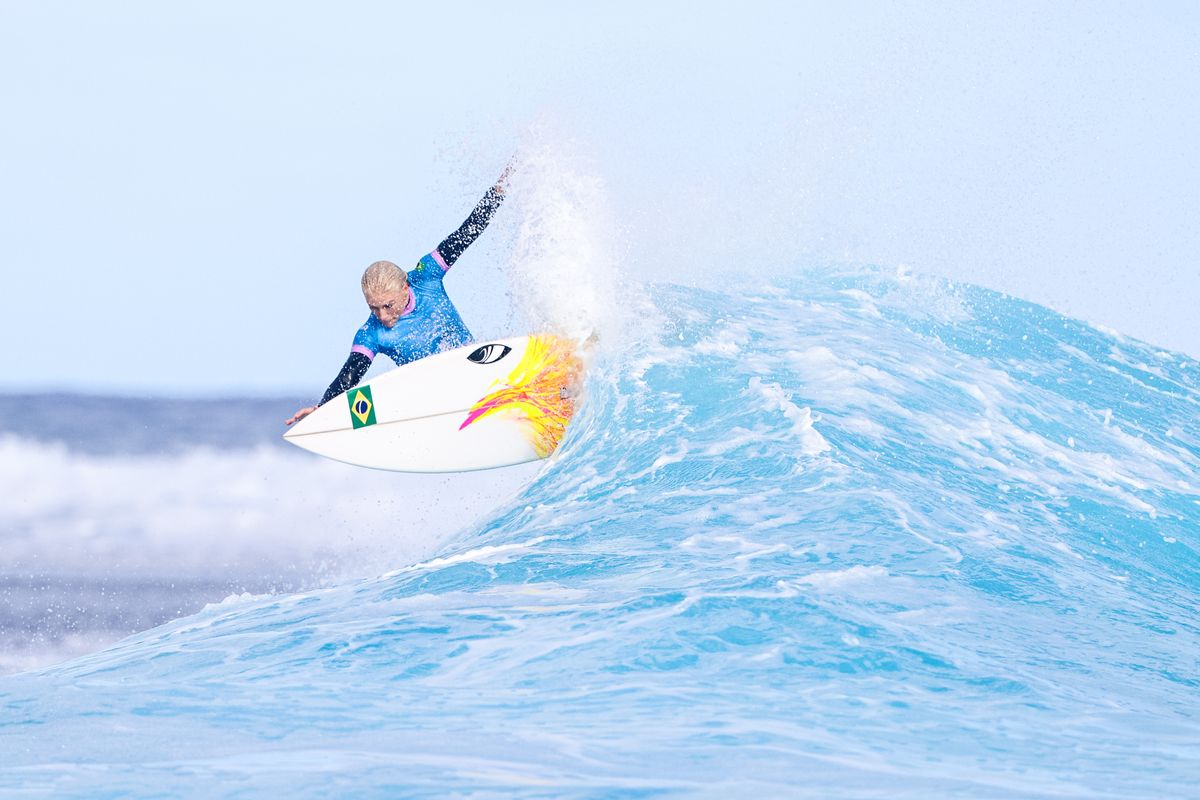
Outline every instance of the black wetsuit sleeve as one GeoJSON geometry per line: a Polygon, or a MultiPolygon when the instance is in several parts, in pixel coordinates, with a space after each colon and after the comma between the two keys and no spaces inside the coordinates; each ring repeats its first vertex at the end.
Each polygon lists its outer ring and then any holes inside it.
{"type": "Polygon", "coordinates": [[[345,363],[338,375],[328,388],[317,406],[322,405],[356,385],[363,377],[371,365],[371,359],[359,352],[352,352],[345,363]]]}
{"type": "Polygon", "coordinates": [[[504,199],[504,192],[502,184],[497,184],[487,192],[461,226],[438,245],[437,249],[445,263],[447,268],[453,265],[458,258],[481,234],[504,199]]]}

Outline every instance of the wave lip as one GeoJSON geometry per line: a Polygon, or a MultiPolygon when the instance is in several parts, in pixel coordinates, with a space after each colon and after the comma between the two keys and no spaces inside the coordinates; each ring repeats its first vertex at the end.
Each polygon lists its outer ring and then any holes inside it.
{"type": "Polygon", "coordinates": [[[1192,701],[1196,688],[1200,444],[1192,431],[1200,390],[1196,364],[984,290],[874,271],[833,270],[808,274],[803,284],[710,293],[666,285],[651,289],[660,317],[644,336],[602,359],[589,382],[588,402],[560,450],[520,495],[436,554],[378,577],[292,595],[239,598],[129,639],[103,653],[0,681],[1,747],[18,759],[0,772],[0,788],[47,780],[78,789],[130,790],[233,775],[252,793],[304,790],[299,764],[327,758],[306,779],[362,791],[537,793],[757,792],[795,796],[1183,796],[1200,775],[1192,701]],[[116,725],[114,737],[80,742],[69,735],[100,717],[116,725]],[[61,766],[63,745],[83,768],[61,766]]]}

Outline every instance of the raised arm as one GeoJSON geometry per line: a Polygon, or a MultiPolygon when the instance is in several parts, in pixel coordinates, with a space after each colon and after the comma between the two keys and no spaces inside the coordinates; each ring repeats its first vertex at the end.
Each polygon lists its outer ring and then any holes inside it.
{"type": "Polygon", "coordinates": [[[350,355],[337,376],[327,389],[321,399],[316,405],[301,409],[284,423],[289,426],[299,421],[333,398],[343,393],[357,384],[365,374],[371,365],[371,358],[356,348],[350,355]]]}
{"type": "Polygon", "coordinates": [[[460,227],[439,244],[436,251],[441,257],[447,269],[454,264],[461,254],[474,242],[487,226],[491,218],[504,200],[506,184],[511,168],[506,168],[496,183],[487,192],[460,227]]]}

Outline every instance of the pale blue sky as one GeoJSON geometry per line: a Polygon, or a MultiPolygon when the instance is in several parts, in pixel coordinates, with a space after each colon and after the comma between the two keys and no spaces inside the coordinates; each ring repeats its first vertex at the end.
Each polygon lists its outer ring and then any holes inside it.
{"type": "MultiPolygon", "coordinates": [[[[377,257],[410,263],[456,226],[532,125],[545,122],[587,156],[606,190],[620,251],[649,278],[704,283],[738,257],[756,259],[773,275],[807,263],[862,262],[940,274],[1000,289],[1199,357],[1200,220],[1200,4],[1068,3],[649,3],[461,3],[25,2],[9,0],[0,5],[0,257],[6,281],[0,297],[0,387],[172,392],[320,392],[343,360],[354,329],[366,316],[356,276],[377,257]]],[[[476,245],[447,285],[470,323],[485,334],[504,325],[503,230],[476,245]]]]}

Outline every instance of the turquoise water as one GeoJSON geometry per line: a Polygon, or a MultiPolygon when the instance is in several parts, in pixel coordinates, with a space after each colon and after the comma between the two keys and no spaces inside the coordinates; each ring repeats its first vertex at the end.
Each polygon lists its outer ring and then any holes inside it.
{"type": "Polygon", "coordinates": [[[772,286],[716,293],[668,285],[648,288],[656,311],[636,338],[601,353],[588,381],[588,403],[558,454],[518,496],[428,559],[370,579],[297,594],[237,597],[60,666],[0,678],[0,791],[9,796],[126,797],[526,796],[1051,797],[1187,797],[1200,780],[1200,632],[1195,613],[1200,580],[1200,365],[1012,298],[926,278],[864,270],[825,270],[772,286]]]}

